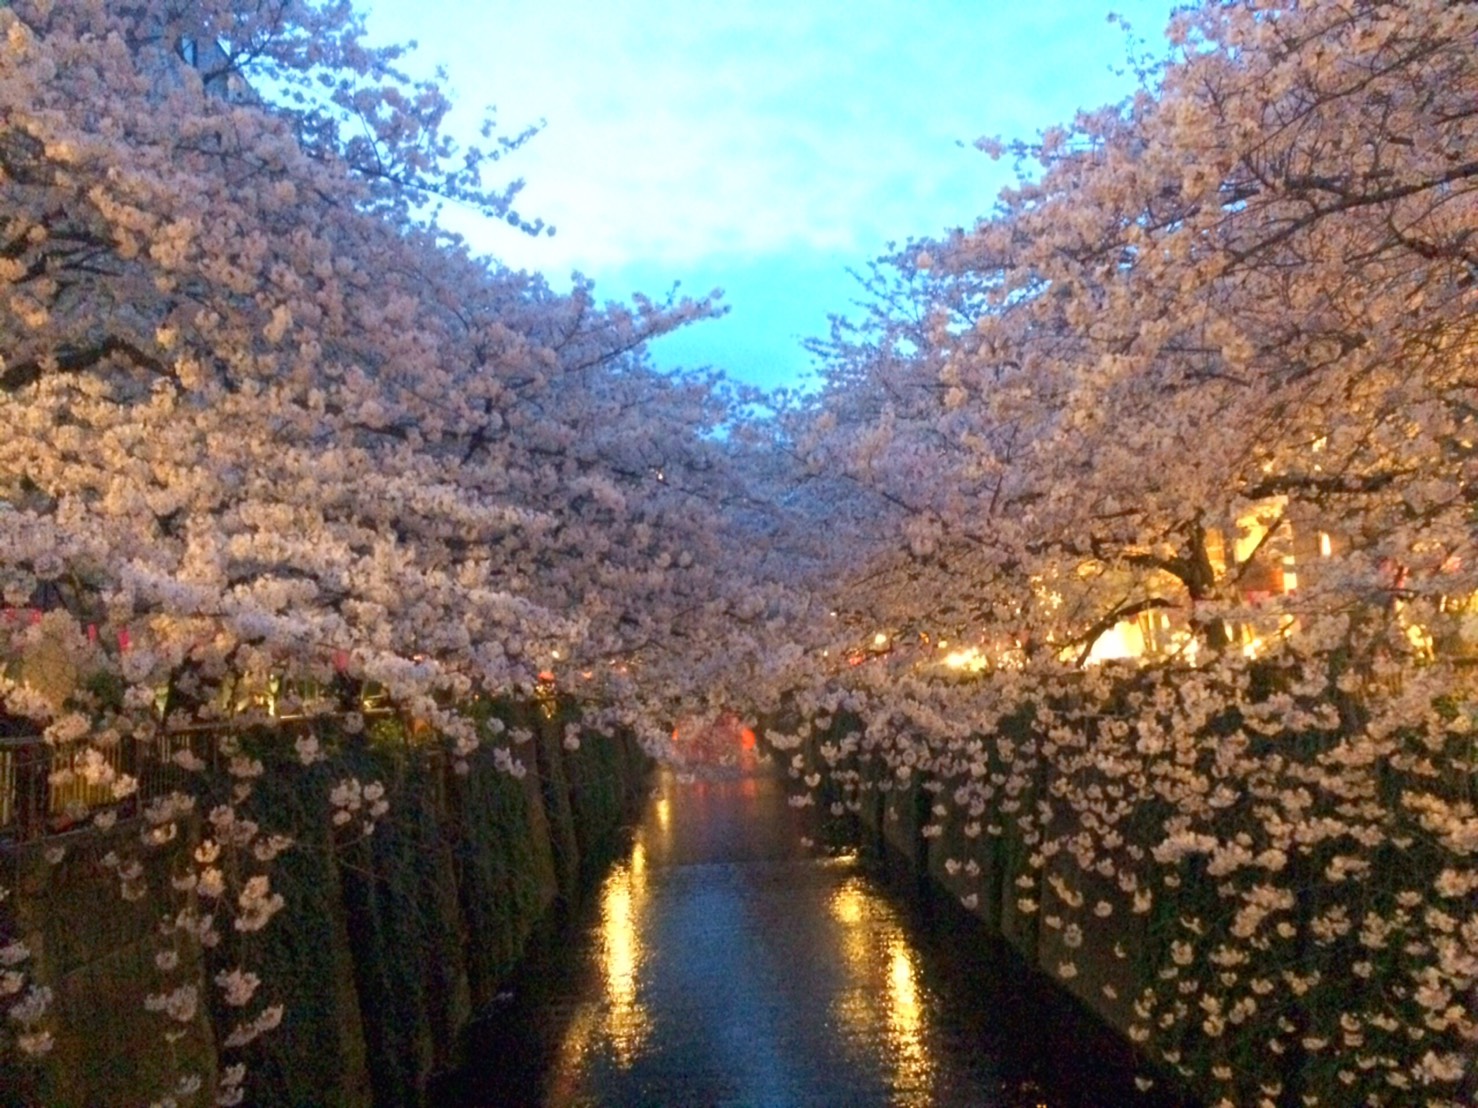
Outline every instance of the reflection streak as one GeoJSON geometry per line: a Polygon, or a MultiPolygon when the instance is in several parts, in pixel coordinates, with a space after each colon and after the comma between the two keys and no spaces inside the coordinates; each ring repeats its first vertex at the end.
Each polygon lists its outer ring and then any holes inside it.
{"type": "Polygon", "coordinates": [[[894,1104],[926,1106],[930,1101],[935,1063],[930,1051],[927,1013],[920,987],[915,955],[892,908],[872,893],[859,877],[853,876],[837,888],[829,900],[828,909],[837,926],[835,932],[847,973],[856,987],[842,991],[834,1003],[834,1014],[853,1042],[886,1041],[893,1072],[894,1104]]]}
{"type": "Polygon", "coordinates": [[[583,1008],[563,1040],[553,1088],[555,1102],[568,1091],[561,1078],[575,1079],[587,1065],[586,1054],[606,1043],[615,1062],[624,1070],[641,1056],[652,1028],[651,1018],[639,998],[639,976],[646,956],[640,934],[641,915],[646,897],[647,862],[643,845],[638,842],[629,861],[611,872],[600,891],[599,964],[604,995],[599,1008],[583,1008]]]}
{"type": "Polygon", "coordinates": [[[925,1018],[918,987],[917,972],[913,952],[895,928],[888,938],[889,966],[887,1014],[891,1044],[895,1053],[896,1078],[894,1083],[903,1104],[928,1104],[933,1063],[924,1038],[925,1018]]]}
{"type": "Polygon", "coordinates": [[[612,874],[603,891],[601,909],[601,967],[605,983],[606,1037],[620,1066],[626,1069],[642,1051],[650,1026],[650,1020],[638,997],[638,977],[643,959],[638,918],[645,891],[645,864],[634,856],[630,864],[622,866],[612,874]]]}

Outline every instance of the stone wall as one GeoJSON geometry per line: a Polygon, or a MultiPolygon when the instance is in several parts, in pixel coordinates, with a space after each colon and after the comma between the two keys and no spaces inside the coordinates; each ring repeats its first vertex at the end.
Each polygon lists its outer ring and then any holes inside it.
{"type": "MultiPolygon", "coordinates": [[[[1354,837],[1312,842],[1279,860],[1281,882],[1296,893],[1254,945],[1241,941],[1242,908],[1248,901],[1227,871],[1214,869],[1205,852],[1156,857],[1172,809],[1151,789],[1124,806],[1075,806],[1067,799],[1099,787],[1098,779],[1071,758],[1057,756],[1031,710],[1022,710],[979,739],[968,763],[917,759],[900,773],[862,738],[838,757],[844,735],[861,736],[863,721],[839,717],[824,729],[799,729],[791,718],[775,730],[785,749],[774,751],[791,773],[799,802],[814,805],[823,840],[834,846],[847,837],[884,860],[889,869],[953,898],[1057,986],[1137,1047],[1145,1068],[1206,1103],[1349,1104],[1355,1068],[1379,1063],[1394,1071],[1430,1050],[1435,1033],[1471,1025],[1472,1000],[1454,996],[1448,1010],[1424,1022],[1372,1024],[1386,1036],[1380,1051],[1363,1045],[1375,1032],[1343,1018],[1357,1003],[1373,1007],[1363,991],[1404,1002],[1430,939],[1413,927],[1400,942],[1358,939],[1358,925],[1335,930],[1341,920],[1360,920],[1366,911],[1416,919],[1420,895],[1394,890],[1427,888],[1449,858],[1431,839],[1412,835],[1410,848],[1385,845],[1366,854],[1376,874],[1407,873],[1401,884],[1343,881],[1335,865],[1354,837]],[[971,815],[965,785],[978,772],[996,789],[971,815]],[[1395,951],[1383,959],[1370,951],[1385,944],[1395,951]]],[[[1219,843],[1257,844],[1259,805],[1218,803],[1206,820],[1219,843]]],[[[1405,1096],[1406,1085],[1370,1103],[1478,1104],[1478,1076],[1469,1072],[1455,1100],[1405,1096]]],[[[1268,778],[1304,745],[1316,751],[1319,736],[1281,734],[1268,741],[1268,778]]],[[[1454,934],[1459,926],[1440,902],[1419,915],[1454,934]]],[[[1215,752],[1218,719],[1211,720],[1201,750],[1215,752]]],[[[1398,811],[1399,798],[1381,795],[1382,810],[1398,811]]],[[[1382,789],[1396,789],[1377,772],[1382,789]]]]}
{"type": "MultiPolygon", "coordinates": [[[[204,1010],[182,1028],[184,1034],[166,1047],[164,1019],[144,1009],[145,996],[159,987],[154,963],[159,910],[144,900],[124,900],[115,870],[105,862],[111,852],[127,851],[138,827],[120,825],[107,832],[75,833],[0,851],[0,884],[13,891],[0,910],[7,913],[6,930],[20,939],[32,953],[27,965],[36,981],[53,989],[53,1018],[47,1022],[56,1042],[43,1067],[9,1067],[0,1056],[0,1103],[6,1106],[144,1104],[155,1098],[143,1092],[166,1089],[180,1068],[191,1069],[213,1083],[216,1067],[215,1038],[204,1010]]],[[[154,886],[166,884],[182,853],[194,849],[194,837],[182,834],[173,844],[143,856],[144,879],[154,886]]],[[[197,960],[181,968],[186,977],[205,978],[204,966],[197,960]]]]}
{"type": "MultiPolygon", "coordinates": [[[[843,767],[858,772],[859,785],[848,798],[829,783],[832,769],[820,755],[821,747],[861,722],[841,717],[829,730],[813,732],[796,751],[780,755],[795,777],[821,772],[823,796],[816,803],[818,820],[829,826],[820,834],[834,846],[847,837],[870,852],[896,877],[902,876],[933,892],[952,896],[991,932],[1007,941],[1030,964],[1126,1039],[1134,1019],[1132,1005],[1142,986],[1165,963],[1170,940],[1163,918],[1169,898],[1149,917],[1118,910],[1082,929],[1081,944],[1068,950],[1061,917],[1054,910],[1053,875],[1083,901],[1078,908],[1089,915],[1099,899],[1118,907],[1125,897],[1109,881],[1084,872],[1063,852],[1034,869],[1029,860],[1035,849],[1015,819],[983,812],[975,834],[967,833],[968,822],[946,805],[947,818],[932,811],[937,798],[929,771],[914,772],[906,781],[889,772],[880,759],[849,757],[843,767]],[[840,820],[828,810],[830,800],[852,800],[848,814],[840,820]],[[1065,979],[1056,968],[1071,960],[1075,975],[1065,979]],[[1026,912],[1019,906],[1024,899],[1036,902],[1037,910],[1026,912]],[[792,762],[798,752],[802,765],[792,762]]],[[[1026,809],[1050,793],[1050,769],[1043,767],[1030,793],[1017,798],[1026,809]]],[[[1165,1071],[1164,1063],[1146,1059],[1146,1069],[1165,1071]]],[[[1053,835],[1071,834],[1071,829],[1054,824],[1053,835]]],[[[1026,724],[1007,719],[1002,728],[1026,724]]]]}
{"type": "MultiPolygon", "coordinates": [[[[491,1002],[535,930],[560,900],[573,894],[584,864],[600,853],[644,792],[648,763],[633,740],[586,735],[575,749],[564,742],[566,717],[545,705],[499,705],[496,713],[535,736],[517,750],[529,772],[519,780],[496,768],[489,752],[474,754],[465,775],[384,735],[340,748],[332,765],[264,774],[252,803],[265,829],[293,833],[297,844],[272,864],[272,881],[289,906],[255,937],[245,960],[261,974],[263,1000],[285,1005],[283,1026],[242,1050],[218,1050],[239,1014],[205,1004],[174,1044],[164,1043],[165,1018],[144,1010],[143,997],[161,987],[153,962],[162,903],[157,896],[123,901],[116,874],[100,861],[112,847],[137,843],[137,822],[0,850],[5,881],[16,893],[6,905],[11,930],[33,950],[35,980],[54,990],[56,1048],[38,1066],[0,1057],[0,1105],[92,1106],[149,1104],[168,1092],[179,1073],[201,1074],[204,1087],[188,1103],[210,1104],[219,1067],[238,1060],[248,1063],[246,1102],[255,1105],[347,1106],[420,1104],[432,1075],[459,1064],[462,1032],[475,1011],[491,1002]],[[370,837],[336,843],[325,798],[333,780],[351,774],[386,781],[393,808],[370,837]]],[[[148,889],[166,889],[179,851],[193,850],[198,831],[191,829],[167,847],[149,853],[148,889]]],[[[202,999],[220,994],[208,980],[241,950],[207,954],[172,974],[195,979],[202,999]]]]}

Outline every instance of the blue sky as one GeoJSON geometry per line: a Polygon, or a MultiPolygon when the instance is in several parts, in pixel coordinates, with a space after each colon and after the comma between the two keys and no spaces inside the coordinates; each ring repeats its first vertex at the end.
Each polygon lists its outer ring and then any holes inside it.
{"type": "Polygon", "coordinates": [[[828,313],[846,309],[857,288],[846,271],[881,253],[888,243],[970,224],[989,210],[1010,169],[969,146],[981,134],[1026,138],[1082,108],[1117,100],[1131,90],[1132,78],[1112,73],[1126,55],[1123,31],[1105,20],[1111,9],[1128,17],[1138,34],[1158,43],[1171,0],[1038,0],[1034,3],[951,0],[606,0],[368,0],[369,31],[377,41],[418,40],[416,68],[445,65],[469,137],[479,108],[493,104],[506,132],[544,119],[545,131],[506,162],[508,174],[528,182],[516,207],[559,228],[556,236],[528,239],[502,224],[452,212],[447,220],[479,248],[517,267],[540,270],[559,288],[576,269],[595,280],[598,296],[625,300],[634,290],[658,295],[677,281],[694,294],[723,287],[732,310],[723,320],[698,324],[658,343],[652,352],[661,365],[715,365],[737,378],[768,386],[797,383],[809,364],[800,339],[825,333],[828,313]]]}

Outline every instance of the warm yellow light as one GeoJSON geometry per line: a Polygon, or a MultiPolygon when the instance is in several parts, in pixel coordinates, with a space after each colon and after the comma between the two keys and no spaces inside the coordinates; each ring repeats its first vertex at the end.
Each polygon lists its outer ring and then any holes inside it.
{"type": "Polygon", "coordinates": [[[831,899],[830,906],[834,918],[841,924],[852,925],[859,923],[863,915],[863,896],[855,885],[847,884],[837,889],[831,899]]]}
{"type": "Polygon", "coordinates": [[[890,971],[889,975],[890,1001],[894,1009],[916,1014],[918,1003],[917,992],[912,961],[907,947],[901,941],[894,941],[890,951],[890,971]]]}
{"type": "Polygon", "coordinates": [[[1298,577],[1295,567],[1295,562],[1293,556],[1286,556],[1283,560],[1282,574],[1283,586],[1283,592],[1288,593],[1296,591],[1298,587],[1298,577]]]}
{"type": "Polygon", "coordinates": [[[645,861],[639,843],[629,865],[620,867],[610,875],[602,891],[600,910],[600,960],[605,993],[605,1025],[603,1037],[610,1043],[619,1065],[627,1067],[639,1057],[651,1030],[651,1021],[639,998],[639,981],[644,955],[639,917],[645,892],[645,861]]]}
{"type": "Polygon", "coordinates": [[[1146,652],[1143,633],[1137,622],[1121,621],[1095,641],[1086,660],[1090,664],[1097,664],[1111,660],[1121,660],[1142,657],[1146,652]]]}
{"type": "Polygon", "coordinates": [[[977,646],[953,651],[942,659],[944,665],[951,669],[970,672],[980,672],[987,668],[988,661],[981,650],[977,646]]]}
{"type": "Polygon", "coordinates": [[[909,1098],[901,1103],[922,1105],[927,1103],[931,1062],[924,1040],[924,1013],[917,982],[917,974],[911,951],[899,936],[889,941],[888,1010],[889,1037],[896,1057],[897,1087],[916,1090],[918,1096],[909,1098]]]}
{"type": "Polygon", "coordinates": [[[841,990],[833,1001],[830,1017],[843,1027],[849,1039],[885,1042],[897,1098],[892,1102],[902,1108],[926,1108],[937,1101],[933,1084],[934,1063],[929,1053],[926,1005],[915,957],[896,914],[859,875],[845,879],[828,898],[828,911],[836,924],[828,935],[836,941],[851,980],[872,987],[841,990]],[[882,991],[884,1004],[876,1003],[874,988],[882,991]]]}
{"type": "Polygon", "coordinates": [[[1320,556],[1329,558],[1332,554],[1332,540],[1330,535],[1326,533],[1320,532],[1319,537],[1320,556]]]}
{"type": "Polygon", "coordinates": [[[889,640],[888,634],[880,631],[875,634],[873,641],[873,645],[879,647],[887,644],[889,640]]]}
{"type": "Polygon", "coordinates": [[[604,963],[608,993],[616,1004],[630,1003],[635,998],[635,974],[638,958],[638,941],[632,917],[632,890],[629,876],[617,873],[609,884],[602,905],[602,937],[605,956],[604,963]]]}
{"type": "Polygon", "coordinates": [[[1238,563],[1244,562],[1256,552],[1262,544],[1270,529],[1283,524],[1283,516],[1287,503],[1286,496],[1275,496],[1259,502],[1254,510],[1239,517],[1237,521],[1237,530],[1233,545],[1233,555],[1238,563]]]}
{"type": "MultiPolygon", "coordinates": [[[[848,972],[860,981],[878,973],[879,961],[875,928],[868,919],[869,904],[876,909],[869,890],[856,878],[851,878],[839,886],[829,900],[828,907],[834,921],[839,925],[831,929],[830,936],[837,941],[848,972]]],[[[840,1001],[838,1013],[851,1031],[861,1037],[873,1034],[878,1013],[875,1005],[853,1003],[857,998],[855,993],[849,1001],[840,1001]]]]}

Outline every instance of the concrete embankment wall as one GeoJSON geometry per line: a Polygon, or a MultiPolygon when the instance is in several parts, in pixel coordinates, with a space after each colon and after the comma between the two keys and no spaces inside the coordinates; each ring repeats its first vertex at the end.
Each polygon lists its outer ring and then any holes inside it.
{"type": "Polygon", "coordinates": [[[203,1087],[180,1104],[214,1102],[214,1083],[226,1065],[247,1063],[245,1104],[316,1106],[420,1104],[432,1075],[458,1065],[462,1031],[476,1011],[491,1002],[541,924],[575,891],[584,866],[600,856],[644,792],[649,763],[632,739],[584,735],[576,749],[565,743],[565,719],[536,704],[501,708],[506,723],[534,733],[516,752],[529,771],[520,780],[495,767],[490,751],[474,753],[464,774],[448,758],[429,758],[400,742],[371,738],[339,747],[330,761],[310,768],[269,766],[249,804],[265,830],[292,834],[297,843],[269,865],[272,885],[288,906],[254,936],[231,935],[161,976],[154,958],[165,944],[158,923],[178,902],[165,889],[201,836],[199,812],[169,846],[138,852],[139,821],[122,821],[108,834],[89,831],[0,850],[1,882],[16,891],[6,904],[9,929],[30,948],[32,980],[53,990],[55,1048],[37,1065],[0,1056],[0,1105],[99,1106],[158,1102],[183,1075],[199,1074],[203,1087]],[[247,1011],[278,1002],[284,1006],[283,1025],[241,1050],[223,1045],[243,1012],[223,1008],[214,975],[241,963],[263,978],[258,1000],[247,1011]],[[345,776],[384,781],[392,807],[370,835],[352,838],[330,824],[329,790],[345,776]],[[199,991],[199,1012],[174,1023],[145,1009],[144,998],[184,983],[199,991]],[[143,859],[145,897],[124,901],[110,853],[143,859]]]}
{"type": "MultiPolygon", "coordinates": [[[[1219,760],[1235,709],[1182,741],[1172,757],[1142,752],[1110,731],[1055,730],[1030,706],[995,721],[992,732],[933,747],[892,741],[891,731],[840,715],[815,728],[784,720],[769,740],[792,775],[795,799],[818,812],[818,838],[871,845],[896,870],[951,896],[1034,967],[1136,1047],[1145,1067],[1207,1105],[1478,1104],[1478,1076],[1471,1067],[1445,1079],[1459,1088],[1451,1100],[1432,1096],[1406,1073],[1417,1060],[1456,1068],[1471,1059],[1471,1000],[1433,989],[1445,1012],[1413,1018],[1412,980],[1439,980],[1435,950],[1453,954],[1459,923],[1432,890],[1455,882],[1458,852],[1425,832],[1402,790],[1438,787],[1395,765],[1325,772],[1341,752],[1338,733],[1279,733],[1246,756],[1256,767],[1228,778],[1219,760]],[[1181,786],[1201,806],[1196,851],[1163,848],[1185,810],[1165,797],[1181,786]],[[1281,812],[1267,797],[1295,796],[1302,838],[1273,840],[1266,825],[1281,812]],[[1372,797],[1364,812],[1383,814],[1382,838],[1367,846],[1345,797],[1372,797]],[[1353,1099],[1349,1090],[1376,1066],[1390,1072],[1379,1095],[1353,1099]],[[1380,880],[1348,881],[1342,868],[1368,870],[1380,880]],[[1228,862],[1239,849],[1258,862],[1237,868],[1228,862]],[[1384,926],[1403,930],[1400,940],[1385,937],[1384,926]]],[[[1450,980],[1462,982],[1464,960],[1448,957],[1450,980]]]]}
{"type": "MultiPolygon", "coordinates": [[[[902,779],[879,759],[842,759],[859,777],[851,788],[838,788],[821,748],[861,721],[841,719],[827,731],[814,731],[798,749],[779,754],[797,777],[815,773],[822,779],[814,799],[819,836],[834,845],[850,840],[882,859],[893,874],[954,898],[992,934],[1005,940],[1029,963],[1127,1040],[1136,1022],[1133,1003],[1166,960],[1172,935],[1165,918],[1175,902],[1163,897],[1152,914],[1138,914],[1121,909],[1126,896],[1108,879],[1083,870],[1066,851],[1033,866],[1042,838],[1027,831],[1009,814],[983,811],[978,819],[966,819],[949,803],[939,780],[924,770],[902,779]],[[1070,950],[1062,918],[1093,919],[1070,950]],[[1075,899],[1076,911],[1055,914],[1054,880],[1075,899]],[[1104,918],[1091,911],[1100,901],[1116,908],[1104,918]],[[1071,977],[1058,971],[1065,963],[1072,963],[1071,977]],[[1024,912],[1022,902],[1033,902],[1038,907],[1024,912]],[[850,800],[843,812],[832,808],[850,800]]],[[[1013,799],[1029,812],[1037,800],[1052,795],[1051,766],[1043,765],[1029,791],[1013,799]]],[[[1189,1074],[1168,1075],[1163,1060],[1146,1058],[1146,1065],[1177,1082],[1188,1080],[1189,1074]]],[[[1052,838],[1072,838],[1064,813],[1051,826],[1052,838]]]]}

